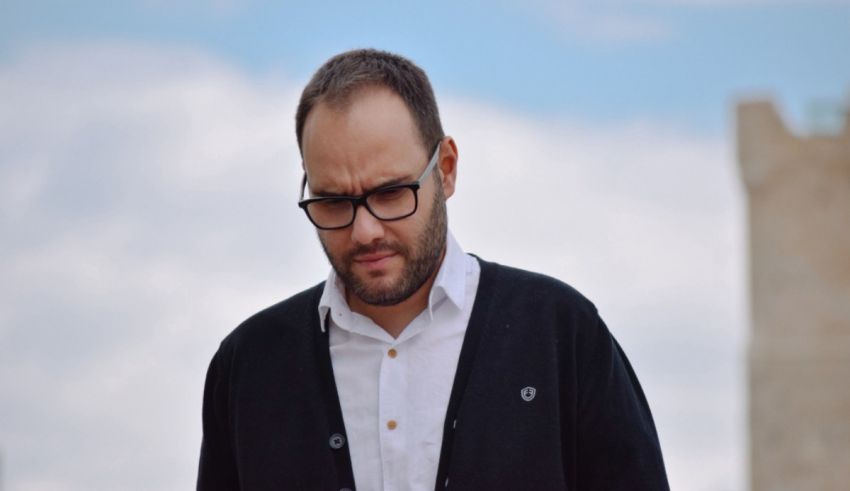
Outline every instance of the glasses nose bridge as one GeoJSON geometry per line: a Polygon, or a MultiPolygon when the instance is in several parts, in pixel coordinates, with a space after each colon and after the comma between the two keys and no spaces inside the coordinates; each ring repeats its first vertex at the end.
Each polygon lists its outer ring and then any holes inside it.
{"type": "Polygon", "coordinates": [[[350,223],[347,226],[350,231],[352,240],[363,244],[370,243],[384,235],[384,220],[378,217],[369,205],[367,199],[368,195],[351,199],[353,210],[350,223]],[[358,218],[357,213],[362,204],[367,210],[368,214],[358,218]]]}
{"type": "Polygon", "coordinates": [[[368,203],[368,199],[371,193],[367,193],[358,197],[352,198],[351,201],[353,209],[352,216],[352,224],[356,219],[358,210],[361,206],[365,208],[376,220],[382,220],[372,209],[368,203]]]}

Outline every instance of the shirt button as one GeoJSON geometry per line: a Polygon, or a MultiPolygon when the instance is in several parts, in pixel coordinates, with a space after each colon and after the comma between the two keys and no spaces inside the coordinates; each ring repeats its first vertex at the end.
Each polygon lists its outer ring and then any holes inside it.
{"type": "Polygon", "coordinates": [[[388,350],[388,356],[393,359],[397,357],[398,353],[396,349],[392,348],[388,350]]]}
{"type": "Polygon", "coordinates": [[[397,428],[398,425],[396,421],[394,420],[389,420],[387,423],[387,427],[389,430],[393,430],[397,428]]]}
{"type": "Polygon", "coordinates": [[[342,434],[334,433],[329,440],[329,444],[331,448],[337,450],[343,447],[345,443],[345,438],[342,434]]]}

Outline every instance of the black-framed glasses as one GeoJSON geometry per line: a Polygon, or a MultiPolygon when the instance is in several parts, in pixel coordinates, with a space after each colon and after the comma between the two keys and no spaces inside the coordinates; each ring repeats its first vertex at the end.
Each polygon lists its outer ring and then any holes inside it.
{"type": "Polygon", "coordinates": [[[418,191],[424,179],[426,179],[438,161],[440,146],[438,142],[431,158],[420,177],[415,181],[411,183],[391,185],[375,189],[358,196],[329,196],[303,199],[307,181],[306,172],[302,179],[301,190],[298,206],[303,209],[311,222],[319,229],[330,230],[346,228],[354,222],[358,208],[362,205],[376,218],[383,221],[399,220],[411,216],[418,210],[418,191]]]}

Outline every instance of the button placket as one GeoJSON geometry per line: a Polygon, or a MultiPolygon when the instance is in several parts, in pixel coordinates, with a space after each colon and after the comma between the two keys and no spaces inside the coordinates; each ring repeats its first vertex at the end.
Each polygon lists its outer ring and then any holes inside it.
{"type": "Polygon", "coordinates": [[[406,378],[407,367],[395,346],[385,346],[383,352],[387,355],[382,357],[379,378],[379,433],[383,480],[384,484],[390,489],[395,489],[402,485],[406,475],[405,466],[406,431],[404,426],[407,415],[405,411],[407,383],[406,378]]]}

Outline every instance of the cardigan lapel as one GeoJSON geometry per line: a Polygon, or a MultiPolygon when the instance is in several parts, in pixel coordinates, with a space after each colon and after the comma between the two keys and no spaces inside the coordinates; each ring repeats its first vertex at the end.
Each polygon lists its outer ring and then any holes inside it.
{"type": "Polygon", "coordinates": [[[442,489],[447,484],[458,414],[479,347],[481,337],[489,322],[494,303],[498,272],[497,264],[484,261],[477,256],[473,255],[480,265],[480,277],[475,299],[460,353],[458,364],[446,413],[435,489],[442,489]]]}
{"type": "Polygon", "coordinates": [[[327,316],[321,320],[315,315],[322,290],[320,284],[312,306],[312,314],[310,318],[315,320],[311,323],[310,329],[313,334],[316,357],[320,378],[323,383],[322,391],[328,427],[331,431],[329,444],[332,449],[338,482],[341,489],[355,489],[353,471],[341,407],[334,377],[329,347],[329,329],[320,329],[319,322],[323,322],[327,326],[327,316]]]}

